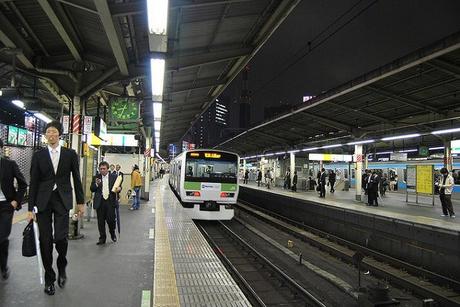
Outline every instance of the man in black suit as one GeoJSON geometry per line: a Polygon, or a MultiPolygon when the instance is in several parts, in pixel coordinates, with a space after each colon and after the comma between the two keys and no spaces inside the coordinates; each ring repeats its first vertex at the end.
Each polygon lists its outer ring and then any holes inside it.
{"type": "Polygon", "coordinates": [[[117,240],[115,232],[115,208],[117,204],[117,193],[122,190],[119,186],[116,192],[112,192],[112,189],[117,177],[116,173],[109,173],[109,164],[104,161],[99,164],[99,174],[93,177],[90,189],[94,193],[93,208],[97,210],[98,227],[100,235],[97,245],[105,244],[106,240],[106,233],[105,222],[108,226],[112,241],[116,242],[117,240]]]}
{"type": "Polygon", "coordinates": [[[84,213],[84,196],[79,169],[79,163],[77,153],[73,150],[59,146],[59,138],[62,133],[62,126],[57,120],[47,124],[45,128],[45,135],[49,146],[34,153],[31,165],[31,178],[29,194],[28,221],[34,218],[32,211],[35,205],[39,210],[35,217],[38,223],[40,238],[40,247],[45,273],[45,294],[54,295],[55,291],[54,283],[56,276],[52,266],[53,262],[53,241],[58,253],[57,263],[58,271],[58,284],[62,289],[67,281],[66,269],[67,261],[66,257],[68,245],[67,239],[69,230],[69,211],[73,206],[73,196],[70,178],[72,173],[73,183],[77,204],[77,213],[81,215],[84,213]],[[53,236],[53,221],[54,223],[54,239],[53,236]]]}
{"type": "Polygon", "coordinates": [[[322,167],[321,172],[319,175],[320,194],[320,197],[324,198],[326,193],[326,177],[327,177],[324,167],[323,169],[322,167]]]}
{"type": "MultiPolygon", "coordinates": [[[[21,203],[27,188],[27,184],[15,161],[10,160],[6,158],[0,153],[0,267],[1,275],[4,280],[8,279],[9,275],[9,269],[7,265],[9,241],[8,238],[11,232],[13,215],[15,210],[21,209],[21,203]],[[18,185],[18,190],[15,189],[14,184],[15,177],[18,185]]],[[[0,139],[0,152],[3,148],[3,143],[0,139]]]]}

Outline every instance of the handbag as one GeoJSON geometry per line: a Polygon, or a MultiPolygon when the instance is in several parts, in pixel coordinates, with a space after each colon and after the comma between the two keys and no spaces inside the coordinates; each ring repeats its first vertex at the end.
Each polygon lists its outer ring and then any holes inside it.
{"type": "Polygon", "coordinates": [[[31,257],[36,256],[36,248],[34,234],[33,224],[33,220],[31,220],[25,228],[23,232],[22,253],[23,257],[31,257]]]}

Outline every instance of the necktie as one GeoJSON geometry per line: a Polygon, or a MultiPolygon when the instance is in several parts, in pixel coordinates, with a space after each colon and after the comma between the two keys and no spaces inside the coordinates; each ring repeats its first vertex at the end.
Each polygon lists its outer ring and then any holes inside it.
{"type": "Polygon", "coordinates": [[[108,176],[104,176],[106,177],[103,177],[102,188],[103,186],[103,197],[106,201],[108,199],[109,195],[109,187],[108,176]]]}

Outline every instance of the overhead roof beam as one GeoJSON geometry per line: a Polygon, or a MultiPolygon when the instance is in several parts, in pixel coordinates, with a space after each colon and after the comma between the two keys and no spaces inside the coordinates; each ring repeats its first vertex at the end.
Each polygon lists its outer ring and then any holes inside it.
{"type": "Polygon", "coordinates": [[[126,76],[129,75],[127,63],[123,51],[120,39],[118,34],[115,28],[111,13],[110,12],[108,4],[106,0],[94,0],[95,5],[98,12],[105,31],[107,35],[109,42],[118,65],[121,74],[126,76]]]}
{"type": "Polygon", "coordinates": [[[117,72],[118,72],[118,67],[111,67],[113,68],[107,70],[89,84],[78,93],[79,96],[83,96],[92,91],[96,88],[103,82],[117,72]]]}
{"type": "Polygon", "coordinates": [[[269,138],[275,140],[280,143],[287,146],[289,146],[291,145],[287,142],[285,141],[287,140],[274,135],[267,134],[263,132],[256,130],[254,130],[253,133],[254,133],[261,136],[265,138],[269,138]]]}
{"type": "Polygon", "coordinates": [[[385,90],[372,85],[367,85],[366,88],[370,91],[386,97],[400,102],[409,106],[416,107],[416,108],[432,112],[437,114],[441,114],[437,108],[429,106],[412,99],[402,97],[399,95],[390,91],[385,89],[385,90]]]}
{"type": "Polygon", "coordinates": [[[375,115],[369,112],[367,112],[344,105],[340,103],[337,103],[332,100],[328,101],[325,102],[325,103],[333,105],[337,107],[339,107],[348,111],[351,112],[357,113],[367,118],[371,118],[380,122],[386,123],[389,124],[393,124],[393,121],[383,117],[375,115]]]}
{"type": "MultiPolygon", "coordinates": [[[[80,54],[79,47],[77,47],[78,39],[74,32],[74,39],[72,39],[64,26],[63,23],[64,22],[69,26],[70,22],[63,19],[67,17],[62,16],[63,20],[62,22],[56,14],[47,0],[37,0],[39,4],[42,8],[61,37],[71,53],[74,58],[78,61],[82,61],[82,58],[80,54]]],[[[70,31],[74,30],[69,27],[70,31]]]]}
{"type": "Polygon", "coordinates": [[[427,64],[450,75],[451,75],[458,79],[460,78],[460,68],[456,65],[441,59],[437,58],[426,62],[426,64],[427,64]]]}
{"type": "Polygon", "coordinates": [[[218,81],[217,78],[207,78],[205,79],[199,79],[195,80],[192,82],[188,82],[176,83],[170,93],[172,94],[176,94],[184,92],[191,90],[202,89],[216,86],[225,83],[225,80],[218,81]]]}
{"type": "Polygon", "coordinates": [[[337,121],[338,120],[331,120],[324,118],[324,117],[313,114],[303,110],[302,114],[306,116],[314,119],[320,123],[327,126],[334,128],[338,130],[342,130],[350,132],[353,130],[353,127],[342,123],[337,121]]]}
{"type": "Polygon", "coordinates": [[[193,55],[180,56],[174,55],[167,59],[166,71],[178,71],[186,69],[194,68],[199,66],[217,63],[227,61],[233,60],[247,55],[251,52],[252,48],[244,48],[211,52],[207,53],[207,49],[203,47],[203,52],[198,53],[193,55]]]}

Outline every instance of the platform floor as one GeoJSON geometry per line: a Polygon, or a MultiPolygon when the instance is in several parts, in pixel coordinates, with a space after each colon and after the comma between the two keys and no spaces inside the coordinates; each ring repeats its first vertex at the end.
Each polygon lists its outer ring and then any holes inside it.
{"type": "Polygon", "coordinates": [[[344,208],[369,214],[373,214],[389,218],[392,218],[409,222],[452,231],[460,232],[460,202],[457,200],[453,200],[454,212],[459,215],[455,218],[445,217],[441,217],[442,211],[439,196],[435,195],[435,206],[432,205],[432,197],[419,196],[419,204],[415,204],[415,195],[409,195],[409,203],[406,203],[406,197],[405,193],[397,192],[387,192],[385,196],[379,198],[379,207],[374,207],[366,206],[366,204],[355,200],[355,190],[343,191],[336,190],[335,193],[330,193],[328,188],[325,198],[320,198],[318,192],[314,191],[300,191],[294,192],[286,190],[281,187],[273,187],[269,190],[264,186],[258,187],[256,182],[249,182],[249,184],[241,184],[241,186],[285,195],[336,207],[344,208]]]}
{"type": "Polygon", "coordinates": [[[69,263],[67,268],[68,280],[65,290],[56,286],[56,293],[53,297],[44,294],[37,270],[36,257],[26,258],[21,256],[22,231],[26,225],[24,211],[16,213],[10,240],[10,250],[9,265],[12,274],[7,281],[0,280],[0,307],[90,306],[107,307],[120,306],[127,307],[138,306],[142,307],[159,306],[251,306],[192,221],[187,217],[174,195],[170,190],[166,178],[153,182],[150,192],[151,201],[142,203],[139,211],[129,211],[129,206],[121,206],[121,235],[117,243],[108,242],[103,246],[96,246],[99,237],[96,219],[86,222],[83,231],[84,239],[69,241],[68,259],[69,263]]]}
{"type": "Polygon", "coordinates": [[[155,193],[157,197],[155,204],[155,245],[154,306],[177,306],[177,301],[182,306],[251,306],[241,291],[192,221],[169,188],[165,177],[155,193]]]}

